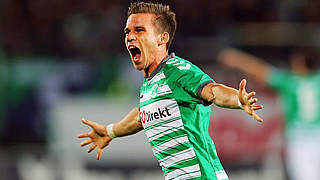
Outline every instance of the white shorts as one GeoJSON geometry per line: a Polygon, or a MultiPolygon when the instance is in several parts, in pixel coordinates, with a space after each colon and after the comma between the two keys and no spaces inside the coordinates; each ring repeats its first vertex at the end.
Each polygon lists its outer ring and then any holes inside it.
{"type": "Polygon", "coordinates": [[[287,162],[288,173],[290,180],[320,180],[320,129],[314,130],[307,129],[309,130],[291,130],[287,137],[287,145],[286,147],[287,151],[286,164],[287,162]]]}

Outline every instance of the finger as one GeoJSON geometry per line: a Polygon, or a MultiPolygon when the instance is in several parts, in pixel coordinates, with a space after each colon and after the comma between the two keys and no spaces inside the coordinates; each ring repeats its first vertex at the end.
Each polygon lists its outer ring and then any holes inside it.
{"type": "Polygon", "coordinates": [[[84,138],[89,137],[89,133],[82,133],[84,134],[80,134],[76,137],[80,138],[84,138]]]}
{"type": "Polygon", "coordinates": [[[246,80],[244,79],[243,78],[241,82],[240,82],[238,95],[239,97],[240,102],[243,103],[245,103],[243,102],[247,100],[245,98],[246,92],[245,88],[246,84],[246,80]]]}
{"type": "Polygon", "coordinates": [[[241,92],[245,89],[246,83],[246,79],[242,79],[241,83],[240,81],[239,89],[241,92]]]}
{"type": "Polygon", "coordinates": [[[87,120],[85,118],[81,118],[81,120],[85,125],[87,120]]]}
{"type": "Polygon", "coordinates": [[[100,160],[103,150],[103,148],[99,148],[98,151],[97,156],[97,160],[100,160]]]}
{"type": "Polygon", "coordinates": [[[251,105],[257,102],[259,100],[256,98],[252,98],[254,99],[250,99],[249,102],[251,105]]]}
{"type": "Polygon", "coordinates": [[[252,115],[258,122],[263,122],[263,119],[261,118],[260,118],[253,110],[252,115]]]}
{"type": "Polygon", "coordinates": [[[92,128],[94,128],[94,125],[95,123],[91,121],[87,120],[83,118],[82,117],[82,122],[87,125],[91,127],[92,128]]]}
{"type": "Polygon", "coordinates": [[[252,98],[256,93],[254,92],[252,92],[248,94],[247,97],[248,100],[252,98]]]}
{"type": "Polygon", "coordinates": [[[92,139],[89,139],[84,141],[79,145],[82,147],[87,145],[93,142],[92,139]]]}
{"type": "Polygon", "coordinates": [[[263,105],[258,105],[260,106],[254,106],[253,105],[252,110],[258,110],[263,108],[263,105]]]}
{"type": "Polygon", "coordinates": [[[253,110],[252,109],[252,108],[248,106],[244,106],[244,109],[247,114],[252,115],[253,110]]]}
{"type": "Polygon", "coordinates": [[[94,144],[88,149],[88,153],[89,153],[97,147],[97,146],[98,145],[94,144]]]}

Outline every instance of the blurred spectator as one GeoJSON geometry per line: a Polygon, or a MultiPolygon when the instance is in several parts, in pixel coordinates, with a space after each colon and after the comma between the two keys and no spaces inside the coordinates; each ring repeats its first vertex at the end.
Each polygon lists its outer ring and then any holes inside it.
{"type": "Polygon", "coordinates": [[[316,180],[320,179],[320,174],[318,170],[320,169],[320,115],[319,111],[320,105],[320,71],[316,67],[316,63],[319,59],[318,55],[314,50],[307,48],[299,48],[294,50],[290,56],[291,66],[291,71],[287,70],[283,70],[273,67],[256,57],[236,50],[230,49],[222,51],[219,57],[220,62],[229,67],[238,69],[252,76],[256,77],[257,81],[265,83],[278,93],[279,97],[282,101],[283,109],[285,116],[285,134],[287,155],[286,160],[289,176],[291,180],[302,180],[300,179],[316,180]]]}

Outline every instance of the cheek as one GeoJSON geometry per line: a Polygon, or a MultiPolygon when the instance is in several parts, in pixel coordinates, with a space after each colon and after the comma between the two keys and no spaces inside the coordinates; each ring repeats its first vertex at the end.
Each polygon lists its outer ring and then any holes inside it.
{"type": "Polygon", "coordinates": [[[144,45],[145,43],[145,47],[144,48],[148,51],[150,52],[151,50],[151,52],[154,51],[158,44],[156,38],[152,37],[151,37],[147,39],[146,38],[144,45]]]}

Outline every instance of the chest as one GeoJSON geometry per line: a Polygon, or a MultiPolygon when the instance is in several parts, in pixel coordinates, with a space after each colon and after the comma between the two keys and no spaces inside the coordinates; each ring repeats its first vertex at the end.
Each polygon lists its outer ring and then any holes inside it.
{"type": "Polygon", "coordinates": [[[139,99],[140,106],[144,106],[144,105],[148,104],[148,102],[157,100],[161,99],[165,99],[172,98],[172,89],[169,85],[167,77],[165,76],[163,72],[159,72],[161,73],[157,73],[154,77],[150,79],[146,79],[142,85],[140,89],[140,101],[139,99]]]}

